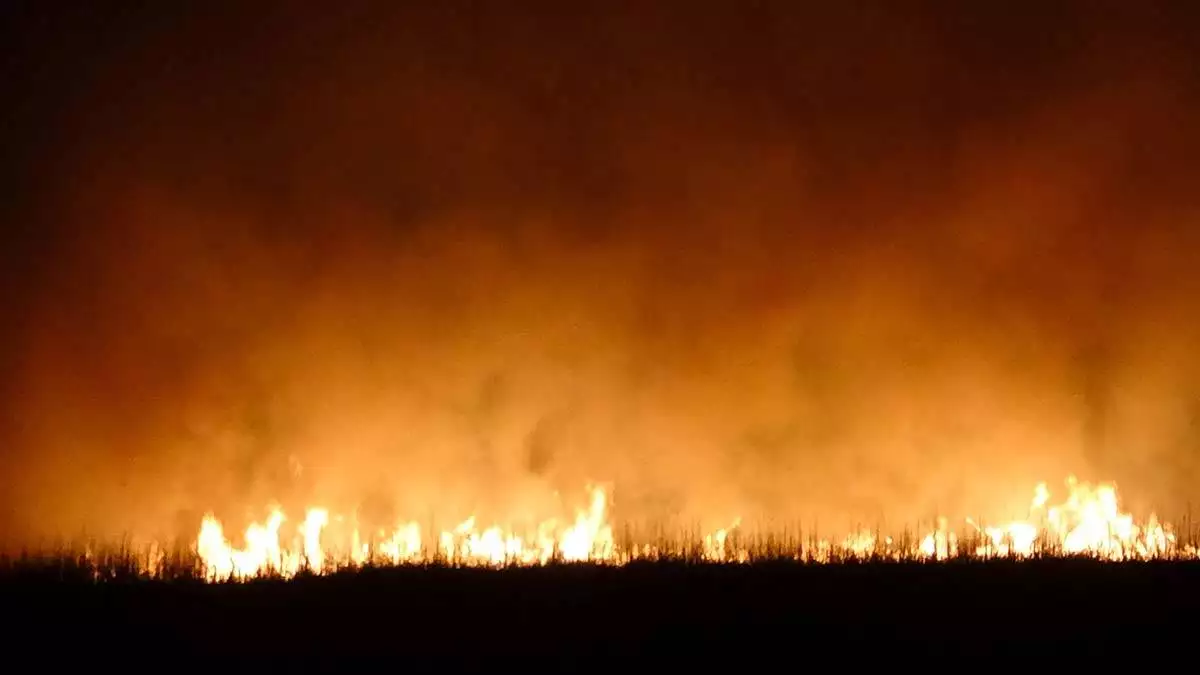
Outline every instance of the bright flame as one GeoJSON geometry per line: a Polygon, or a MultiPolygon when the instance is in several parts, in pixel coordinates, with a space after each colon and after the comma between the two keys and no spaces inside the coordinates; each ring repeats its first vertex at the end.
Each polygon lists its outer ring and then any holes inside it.
{"type": "MultiPolygon", "coordinates": [[[[225,537],[221,523],[210,513],[203,519],[195,549],[210,580],[243,579],[267,573],[290,578],[305,569],[320,573],[341,567],[372,563],[393,565],[433,559],[423,546],[420,527],[415,521],[402,524],[389,536],[382,536],[374,546],[364,542],[356,525],[351,532],[351,544],[344,560],[337,559],[323,546],[322,535],[330,520],[330,513],[324,508],[310,508],[291,548],[280,544],[280,530],[285,518],[281,510],[273,508],[265,524],[252,523],[244,533],[244,548],[236,548],[225,537]]],[[[443,561],[463,565],[545,564],[552,560],[605,562],[614,560],[615,550],[612,528],[608,521],[608,496],[602,488],[592,488],[589,507],[578,512],[572,525],[560,528],[554,519],[539,523],[531,537],[524,537],[495,525],[480,530],[473,515],[454,528],[440,533],[437,552],[443,561]]]]}
{"type": "Polygon", "coordinates": [[[1066,479],[1070,494],[1064,503],[1047,507],[1050,493],[1044,483],[1037,486],[1028,519],[996,527],[980,528],[986,536],[986,542],[977,550],[977,554],[1028,557],[1039,551],[1039,541],[1043,551],[1071,555],[1088,555],[1113,560],[1152,558],[1170,554],[1176,547],[1176,536],[1152,514],[1143,526],[1136,525],[1132,515],[1120,511],[1115,486],[1111,484],[1091,485],[1079,482],[1073,475],[1066,479]]]}
{"type": "Polygon", "coordinates": [[[922,555],[940,560],[944,560],[958,555],[957,534],[949,529],[948,519],[940,516],[937,521],[937,527],[935,531],[929,534],[921,541],[920,548],[922,555]]]}
{"type": "MultiPolygon", "coordinates": [[[[286,519],[280,508],[272,508],[264,523],[252,523],[243,534],[244,548],[236,548],[225,537],[221,523],[210,514],[203,519],[195,546],[207,579],[242,579],[266,573],[290,578],[304,569],[320,574],[346,566],[432,562],[472,566],[537,565],[553,561],[621,564],[638,559],[656,559],[666,554],[648,543],[630,543],[619,549],[609,519],[609,495],[603,488],[592,487],[587,507],[577,511],[573,521],[545,520],[525,531],[493,525],[480,529],[475,516],[468,517],[452,529],[440,532],[427,547],[417,522],[400,523],[395,530],[378,532],[373,542],[364,541],[355,523],[347,551],[328,547],[324,540],[331,513],[322,508],[310,508],[289,545],[281,544],[281,531],[286,519]]],[[[899,544],[891,537],[863,530],[837,540],[822,539],[794,546],[783,555],[810,562],[856,559],[913,559],[944,560],[960,556],[1027,558],[1036,555],[1085,555],[1112,560],[1198,556],[1195,548],[1179,546],[1171,529],[1153,515],[1142,525],[1120,510],[1115,485],[1079,483],[1072,475],[1067,481],[1069,492],[1064,502],[1053,504],[1045,482],[1036,486],[1027,518],[997,525],[982,525],[968,519],[963,534],[952,529],[950,519],[939,516],[933,529],[911,544],[899,544]]],[[[730,525],[702,537],[699,557],[710,562],[749,562],[757,554],[740,541],[741,519],[730,525]]]]}

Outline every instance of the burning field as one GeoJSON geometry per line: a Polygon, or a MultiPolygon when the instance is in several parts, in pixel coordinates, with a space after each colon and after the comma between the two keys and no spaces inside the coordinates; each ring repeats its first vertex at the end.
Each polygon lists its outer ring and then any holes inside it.
{"type": "MultiPolygon", "coordinates": [[[[415,656],[505,665],[554,651],[560,671],[613,644],[615,626],[646,642],[675,631],[674,653],[712,655],[781,627],[825,640],[872,631],[903,651],[963,649],[972,668],[1012,644],[1072,635],[1077,649],[1138,643],[1127,631],[1195,611],[1200,535],[1189,506],[1200,497],[1200,62],[1200,5],[1168,2],[543,2],[225,3],[7,3],[0,26],[0,451],[0,605],[34,633],[60,626],[151,637],[186,652],[328,648],[340,654],[384,653],[394,667],[415,656]]],[[[861,644],[839,652],[844,667],[871,649],[861,644]]],[[[1163,655],[1162,645],[1140,643],[1132,654],[1163,655]]]]}
{"type": "Polygon", "coordinates": [[[943,517],[930,532],[895,538],[868,531],[833,541],[789,532],[754,531],[740,523],[702,536],[648,538],[610,524],[608,492],[598,487],[573,519],[543,521],[531,529],[483,527],[470,518],[428,540],[416,522],[368,538],[324,509],[310,509],[302,522],[290,525],[280,510],[230,540],[217,520],[207,517],[191,550],[165,555],[161,549],[100,549],[6,560],[0,572],[0,605],[14,621],[7,634],[19,654],[52,631],[81,654],[105,653],[132,634],[160,649],[255,668],[287,668],[304,672],[396,665],[420,671],[482,672],[520,662],[535,670],[586,661],[589,667],[629,660],[710,668],[721,662],[768,668],[793,649],[865,666],[906,659],[1015,662],[1036,653],[1044,664],[1068,658],[1074,664],[1159,653],[1188,658],[1187,635],[1200,582],[1194,538],[1150,517],[1141,523],[1120,510],[1112,486],[1071,482],[1060,501],[1039,484],[1027,519],[990,527],[965,520],[957,531],[943,517]]]}
{"type": "Polygon", "coordinates": [[[243,532],[230,535],[213,515],[205,515],[195,540],[181,548],[178,542],[127,542],[122,546],[93,541],[77,551],[31,552],[4,565],[9,570],[58,564],[98,581],[131,575],[146,579],[192,577],[209,582],[242,581],[265,578],[290,579],[301,573],[318,576],[364,568],[430,565],[503,569],[565,563],[582,563],[616,567],[638,562],[668,562],[749,564],[786,561],[810,564],[881,562],[931,562],[1084,558],[1111,562],[1196,560],[1199,554],[1190,522],[1178,528],[1152,514],[1141,520],[1121,510],[1115,485],[1080,483],[1073,475],[1065,481],[1065,494],[1056,500],[1045,483],[1037,485],[1027,514],[1019,519],[993,524],[937,517],[927,528],[890,532],[881,525],[829,539],[800,526],[774,530],[736,520],[727,527],[706,533],[613,523],[609,490],[594,485],[586,492],[587,502],[573,516],[518,525],[480,524],[474,515],[443,531],[417,521],[400,522],[393,528],[365,532],[354,518],[312,506],[294,523],[276,506],[263,521],[249,524],[243,532]]]}
{"type": "MultiPolygon", "coordinates": [[[[695,540],[659,535],[653,538],[627,528],[619,546],[609,519],[608,496],[603,488],[591,488],[589,505],[569,521],[546,520],[524,530],[494,525],[480,528],[473,516],[431,541],[422,538],[423,527],[415,521],[402,524],[392,532],[380,531],[369,542],[356,527],[330,528],[330,512],[320,508],[309,509],[290,540],[282,534],[286,516],[274,509],[266,523],[254,523],[245,530],[240,548],[226,538],[221,524],[210,516],[203,523],[194,548],[207,579],[216,580],[274,574],[289,578],[304,568],[318,573],[367,564],[391,565],[439,562],[454,565],[481,566],[541,565],[553,561],[622,565],[633,561],[675,559],[743,563],[773,558],[818,563],[858,560],[946,560],[950,558],[1028,558],[1034,556],[1088,556],[1110,561],[1195,558],[1197,550],[1186,528],[1181,543],[1172,525],[1160,523],[1153,513],[1143,522],[1120,510],[1115,486],[1082,484],[1070,476],[1065,499],[1055,504],[1045,483],[1038,485],[1026,519],[985,526],[967,518],[965,533],[944,517],[937,518],[935,529],[924,534],[909,532],[900,538],[876,528],[825,540],[815,532],[806,537],[802,529],[778,532],[743,527],[739,521],[695,540]],[[328,534],[338,529],[349,530],[349,537],[328,534]]],[[[151,559],[147,567],[153,571],[158,565],[151,559]]]]}

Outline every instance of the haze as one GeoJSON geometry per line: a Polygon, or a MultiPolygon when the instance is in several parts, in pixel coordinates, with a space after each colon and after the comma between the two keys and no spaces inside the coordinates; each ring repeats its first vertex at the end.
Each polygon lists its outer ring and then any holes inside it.
{"type": "Polygon", "coordinates": [[[545,507],[555,490],[578,499],[587,480],[613,484],[616,515],[728,521],[734,517],[891,520],[1023,508],[1037,480],[1116,480],[1131,507],[1180,514],[1200,486],[1200,305],[1196,22],[1187,10],[1144,3],[1083,3],[1036,10],[1014,4],[831,3],[824,10],[767,2],[667,6],[641,3],[385,3],[374,7],[342,2],[309,13],[295,3],[171,13],[164,9],[13,10],[8,178],[0,536],[9,544],[62,533],[192,530],[206,509],[242,520],[272,500],[420,516],[432,511],[500,513],[545,507]]]}

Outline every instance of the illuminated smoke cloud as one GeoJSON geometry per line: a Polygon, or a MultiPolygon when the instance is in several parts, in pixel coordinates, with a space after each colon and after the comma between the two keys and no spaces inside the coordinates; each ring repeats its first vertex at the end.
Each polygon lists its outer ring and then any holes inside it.
{"type": "Polygon", "coordinates": [[[831,531],[944,516],[1005,517],[1027,506],[1029,485],[1076,471],[1084,481],[1118,480],[1130,512],[1182,513],[1197,484],[1200,240],[1194,196],[1198,142],[1187,25],[1162,12],[1090,20],[1066,11],[1017,21],[976,8],[938,17],[884,10],[804,9],[766,4],[733,12],[636,8],[520,15],[503,8],[463,17],[447,4],[364,18],[350,8],[223,17],[220,9],[105,18],[79,13],[31,30],[13,52],[28,65],[26,106],[12,111],[20,194],[4,204],[19,225],[4,253],[5,315],[0,533],[9,545],[82,530],[194,539],[206,512],[237,533],[274,505],[296,520],[312,505],[361,518],[364,530],[437,520],[449,532],[470,513],[487,523],[569,516],[586,484],[611,485],[611,521],[698,521],[706,533],[764,516],[827,524],[831,531]]]}

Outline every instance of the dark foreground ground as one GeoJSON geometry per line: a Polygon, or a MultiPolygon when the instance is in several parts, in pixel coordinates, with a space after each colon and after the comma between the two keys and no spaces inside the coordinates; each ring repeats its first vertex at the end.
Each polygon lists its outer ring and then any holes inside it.
{"type": "Polygon", "coordinates": [[[270,670],[343,672],[373,662],[385,672],[426,671],[568,672],[614,666],[629,669],[650,662],[674,668],[705,666],[705,671],[860,669],[884,662],[895,668],[943,671],[987,666],[1029,668],[1086,661],[1121,668],[1195,669],[1200,658],[1200,565],[1192,563],[1103,564],[1079,559],[1026,562],[804,566],[784,563],[747,566],[648,564],[617,568],[572,566],[496,571],[461,569],[379,569],[321,578],[219,585],[155,582],[89,584],[10,574],[0,584],[8,658],[30,652],[46,668],[78,661],[92,666],[124,664],[136,670],[189,670],[215,657],[235,672],[262,665],[270,670]]]}

